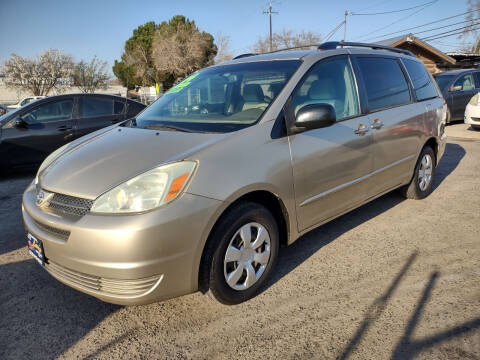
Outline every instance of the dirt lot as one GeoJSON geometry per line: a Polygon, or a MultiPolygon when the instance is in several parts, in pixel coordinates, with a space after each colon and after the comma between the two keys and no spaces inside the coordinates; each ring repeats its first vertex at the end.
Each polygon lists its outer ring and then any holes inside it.
{"type": "Polygon", "coordinates": [[[107,304],[62,285],[43,271],[27,253],[20,209],[21,194],[33,174],[23,173],[0,179],[0,358],[159,358],[243,359],[254,358],[281,359],[313,358],[404,359],[412,358],[437,359],[480,359],[480,135],[460,124],[447,127],[451,137],[444,157],[439,165],[433,194],[424,201],[404,200],[395,193],[389,194],[308,234],[288,248],[282,249],[275,276],[261,295],[246,303],[233,307],[221,306],[199,293],[161,303],[135,307],[121,307],[107,304]]]}

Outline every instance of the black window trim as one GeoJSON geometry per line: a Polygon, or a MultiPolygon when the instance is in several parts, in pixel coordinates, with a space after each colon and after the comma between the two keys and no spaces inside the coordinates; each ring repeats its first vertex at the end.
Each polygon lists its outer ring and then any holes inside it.
{"type": "Polygon", "coordinates": [[[435,89],[437,96],[428,97],[421,100],[419,100],[416,94],[416,93],[413,82],[408,71],[404,62],[404,60],[408,60],[414,62],[416,62],[424,66],[423,64],[424,63],[419,60],[400,58],[401,65],[405,74],[406,74],[408,81],[410,84],[413,91],[412,90],[413,99],[414,97],[414,102],[422,102],[427,101],[441,97],[440,96],[439,89],[435,85],[433,77],[428,71],[429,70],[425,69],[427,71],[427,75],[435,89]]]}
{"type": "Polygon", "coordinates": [[[359,77],[362,83],[362,90],[365,94],[365,111],[364,115],[366,115],[388,110],[403,106],[410,105],[415,103],[415,98],[413,92],[413,87],[408,78],[402,63],[400,61],[400,57],[384,55],[354,54],[353,57],[355,61],[359,58],[383,58],[391,60],[395,60],[399,66],[404,76],[406,82],[409,89],[410,101],[405,103],[395,105],[381,108],[373,110],[373,111],[369,109],[368,98],[366,98],[366,92],[365,81],[362,73],[358,63],[356,63],[359,73],[359,77]]]}

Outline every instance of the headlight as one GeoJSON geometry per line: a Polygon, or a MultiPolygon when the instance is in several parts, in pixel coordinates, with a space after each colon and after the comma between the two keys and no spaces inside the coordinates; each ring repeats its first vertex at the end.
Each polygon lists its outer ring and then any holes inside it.
{"type": "Polygon", "coordinates": [[[63,152],[65,149],[70,143],[68,143],[59,148],[46,157],[47,158],[43,161],[38,170],[35,179],[35,185],[39,184],[38,183],[38,178],[40,173],[45,169],[57,158],[59,154],[63,152]]]}
{"type": "Polygon", "coordinates": [[[96,199],[91,209],[91,213],[134,213],[148,211],[159,207],[176,199],[184,190],[194,172],[197,163],[193,161],[183,161],[158,167],[144,173],[133,178],[105,193],[96,199]]]}
{"type": "Polygon", "coordinates": [[[480,105],[480,97],[478,93],[476,94],[470,99],[469,104],[477,106],[480,105]]]}

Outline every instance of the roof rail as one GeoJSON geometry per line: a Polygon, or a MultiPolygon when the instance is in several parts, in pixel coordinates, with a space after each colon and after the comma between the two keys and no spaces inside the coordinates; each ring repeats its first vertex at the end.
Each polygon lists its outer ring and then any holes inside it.
{"type": "Polygon", "coordinates": [[[306,44],[308,45],[303,45],[299,46],[284,48],[271,51],[259,54],[257,53],[249,53],[241,54],[233,58],[232,60],[246,57],[264,54],[268,54],[298,49],[311,48],[311,47],[320,48],[318,47],[322,45],[314,44],[306,44]]]}
{"type": "Polygon", "coordinates": [[[246,57],[258,55],[259,54],[253,53],[245,53],[243,54],[242,54],[235,56],[232,60],[238,59],[246,57]]]}
{"type": "Polygon", "coordinates": [[[346,42],[340,41],[331,41],[329,42],[325,42],[318,46],[318,50],[328,50],[335,49],[341,46],[342,47],[346,46],[355,47],[363,47],[370,48],[375,50],[378,49],[390,51],[404,54],[415,57],[413,53],[408,50],[401,49],[372,43],[346,42]]]}

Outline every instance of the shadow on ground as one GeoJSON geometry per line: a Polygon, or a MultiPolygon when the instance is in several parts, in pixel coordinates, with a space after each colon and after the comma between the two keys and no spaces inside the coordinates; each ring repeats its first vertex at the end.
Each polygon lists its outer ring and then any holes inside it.
{"type": "MultiPolygon", "coordinates": [[[[396,360],[413,359],[421,352],[450,339],[480,328],[480,317],[464,323],[458,326],[437,333],[428,337],[417,340],[413,339],[412,335],[421,318],[423,310],[430,299],[433,288],[440,275],[438,271],[430,273],[429,279],[420,297],[399,341],[393,350],[391,359],[396,360]]],[[[387,290],[371,304],[367,310],[363,320],[350,341],[341,354],[337,359],[344,360],[350,358],[352,354],[370,327],[380,318],[403,278],[417,257],[417,253],[415,251],[408,259],[387,290]]]]}

